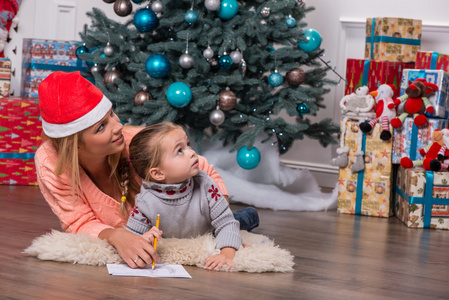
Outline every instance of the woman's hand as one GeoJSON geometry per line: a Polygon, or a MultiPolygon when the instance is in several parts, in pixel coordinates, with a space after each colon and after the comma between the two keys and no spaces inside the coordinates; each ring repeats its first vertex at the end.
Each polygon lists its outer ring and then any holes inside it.
{"type": "Polygon", "coordinates": [[[220,270],[222,266],[226,264],[229,267],[226,269],[230,270],[232,267],[232,263],[235,256],[235,254],[236,250],[234,248],[226,247],[222,248],[220,254],[217,254],[210,257],[206,258],[206,262],[204,266],[204,269],[212,270],[216,270],[216,271],[220,270]]]}
{"type": "Polygon", "coordinates": [[[122,228],[104,229],[99,235],[99,238],[107,240],[110,244],[116,248],[119,254],[131,268],[136,268],[138,267],[143,268],[154,260],[157,262],[160,258],[156,251],[151,244],[141,236],[132,233],[122,228]]]}
{"type": "Polygon", "coordinates": [[[159,241],[160,240],[162,235],[162,231],[158,228],[155,226],[153,226],[153,227],[142,235],[142,237],[146,240],[152,245],[154,245],[154,240],[156,237],[159,241]]]}

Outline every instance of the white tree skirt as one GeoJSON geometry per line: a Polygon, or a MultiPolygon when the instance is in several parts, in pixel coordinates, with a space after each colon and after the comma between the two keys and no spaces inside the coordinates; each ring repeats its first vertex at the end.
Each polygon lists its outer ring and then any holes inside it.
{"type": "Polygon", "coordinates": [[[312,211],[335,209],[337,205],[337,188],[334,188],[333,193],[322,193],[315,178],[307,169],[292,169],[283,165],[280,161],[277,146],[272,146],[271,142],[261,143],[259,139],[254,145],[261,152],[261,161],[257,167],[250,170],[246,170],[240,167],[236,160],[237,151],[229,152],[231,146],[223,147],[221,143],[216,143],[211,145],[205,144],[203,154],[219,173],[224,180],[229,193],[231,202],[237,202],[250,205],[261,208],[267,208],[277,210],[312,211]]]}

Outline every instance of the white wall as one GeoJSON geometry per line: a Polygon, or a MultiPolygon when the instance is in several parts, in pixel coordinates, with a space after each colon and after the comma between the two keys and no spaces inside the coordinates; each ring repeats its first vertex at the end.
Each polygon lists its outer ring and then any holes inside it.
{"type": "MultiPolygon", "coordinates": [[[[344,77],[346,58],[363,58],[365,29],[364,24],[366,17],[399,17],[421,19],[423,22],[422,49],[449,53],[449,0],[375,0],[306,0],[306,5],[313,6],[317,9],[308,14],[306,20],[308,27],[314,28],[320,32],[323,39],[322,48],[326,49],[326,55],[323,59],[332,63],[338,73],[344,77]]],[[[20,20],[18,32],[11,29],[10,36],[12,40],[7,46],[5,53],[12,61],[13,69],[17,69],[12,80],[12,92],[19,95],[22,42],[22,38],[32,38],[75,40],[80,40],[78,33],[83,30],[83,25],[91,22],[85,13],[91,10],[93,6],[100,8],[111,18],[118,20],[125,20],[114,13],[112,4],[108,4],[100,0],[23,0],[18,15],[20,20]]],[[[336,146],[322,148],[317,141],[306,139],[295,143],[288,153],[282,156],[283,162],[294,168],[310,168],[322,186],[333,187],[337,181],[338,169],[329,165],[329,161],[335,154],[336,146]]],[[[325,96],[327,108],[318,112],[317,120],[329,117],[338,123],[340,118],[340,114],[337,103],[343,95],[344,83],[332,88],[330,93],[325,96]]],[[[338,77],[330,71],[328,77],[338,81],[338,77]]]]}

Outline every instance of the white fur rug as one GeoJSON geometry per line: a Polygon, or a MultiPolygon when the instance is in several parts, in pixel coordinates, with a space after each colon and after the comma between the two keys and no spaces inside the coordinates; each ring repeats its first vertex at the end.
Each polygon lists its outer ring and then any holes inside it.
{"type": "MultiPolygon", "coordinates": [[[[124,263],[113,246],[101,239],[95,239],[86,234],[71,234],[54,230],[50,233],[45,234],[35,239],[32,243],[24,252],[39,259],[97,266],[112,264],[124,263]]],[[[258,273],[265,272],[293,272],[293,256],[288,250],[282,249],[267,237],[263,235],[240,231],[243,242],[252,247],[240,248],[236,253],[231,272],[237,272],[241,271],[258,273]]],[[[187,265],[202,267],[205,259],[216,252],[214,238],[211,234],[189,239],[179,239],[169,238],[158,241],[158,251],[163,263],[187,265]]],[[[223,267],[220,271],[228,271],[223,267]]]]}

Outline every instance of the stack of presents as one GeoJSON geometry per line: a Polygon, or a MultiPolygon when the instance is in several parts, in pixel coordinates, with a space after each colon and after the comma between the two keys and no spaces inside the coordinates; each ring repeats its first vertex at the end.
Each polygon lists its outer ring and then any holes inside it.
{"type": "Polygon", "coordinates": [[[340,143],[331,164],[339,167],[338,194],[338,213],[357,214],[380,217],[388,217],[396,215],[407,227],[449,229],[449,124],[449,55],[428,51],[422,51],[420,47],[422,20],[394,18],[371,18],[366,21],[365,59],[347,59],[345,96],[339,101],[342,115],[340,143]]]}
{"type": "Polygon", "coordinates": [[[86,65],[76,57],[75,52],[80,43],[72,41],[57,41],[24,39],[22,67],[21,97],[9,97],[11,77],[11,63],[9,59],[0,59],[0,185],[37,185],[34,155],[42,140],[42,129],[38,103],[38,84],[53,71],[86,71],[86,65]]]}

